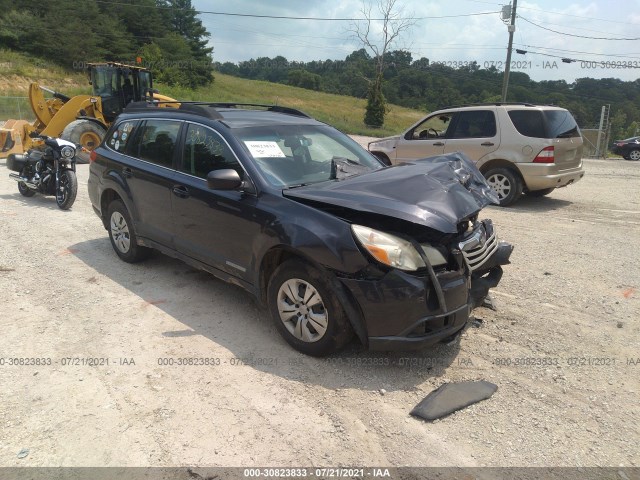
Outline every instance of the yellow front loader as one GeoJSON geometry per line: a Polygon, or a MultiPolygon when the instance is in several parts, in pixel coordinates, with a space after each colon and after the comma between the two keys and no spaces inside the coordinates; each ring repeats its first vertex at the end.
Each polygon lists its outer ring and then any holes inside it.
{"type": "MultiPolygon", "coordinates": [[[[109,126],[129,102],[148,100],[160,102],[172,102],[159,105],[177,108],[181,105],[173,99],[159,94],[153,89],[151,72],[144,68],[115,63],[88,64],[88,72],[93,95],[80,95],[69,97],[35,83],[31,84],[29,90],[29,102],[35,118],[33,124],[23,120],[7,120],[0,130],[0,157],[6,157],[12,153],[22,154],[34,146],[29,133],[33,132],[53,137],[59,137],[80,145],[90,152],[100,144],[109,126]],[[44,92],[48,92],[52,96],[45,99],[44,92]]],[[[87,161],[88,155],[84,153],[79,155],[83,160],[87,161]]]]}

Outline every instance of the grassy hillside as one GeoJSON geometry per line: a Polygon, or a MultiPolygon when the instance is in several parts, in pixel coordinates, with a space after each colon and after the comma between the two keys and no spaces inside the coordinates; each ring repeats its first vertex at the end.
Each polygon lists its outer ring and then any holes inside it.
{"type": "Polygon", "coordinates": [[[216,73],[214,83],[208,87],[203,87],[194,91],[160,86],[162,92],[179,99],[188,100],[208,100],[222,102],[235,102],[275,104],[297,108],[347,133],[375,136],[384,136],[398,133],[423,116],[422,112],[393,105],[389,105],[389,110],[384,129],[374,129],[366,127],[363,123],[366,101],[352,97],[323,93],[285,85],[261,81],[248,80],[216,73]]]}
{"type": "MultiPolygon", "coordinates": [[[[300,88],[260,81],[247,80],[216,73],[214,84],[194,90],[158,84],[154,86],[162,93],[182,100],[198,100],[226,102],[275,104],[297,108],[347,133],[375,136],[384,136],[398,133],[423,116],[423,112],[390,105],[385,127],[381,129],[372,129],[365,126],[362,121],[365,109],[365,99],[322,93],[300,88]]],[[[29,82],[35,81],[67,95],[89,93],[90,89],[85,73],[81,70],[69,71],[37,58],[5,50],[0,50],[0,96],[27,96],[29,82]]],[[[3,103],[0,98],[0,120],[4,120],[6,116],[17,116],[12,110],[2,108],[3,103]]],[[[23,101],[22,110],[29,107],[23,101]]]]}

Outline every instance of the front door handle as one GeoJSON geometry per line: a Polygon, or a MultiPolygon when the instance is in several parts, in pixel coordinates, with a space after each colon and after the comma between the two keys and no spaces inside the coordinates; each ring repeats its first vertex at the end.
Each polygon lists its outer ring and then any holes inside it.
{"type": "Polygon", "coordinates": [[[177,196],[181,198],[188,198],[190,195],[189,191],[186,186],[181,185],[177,185],[173,187],[173,193],[177,196]]]}
{"type": "Polygon", "coordinates": [[[494,146],[494,143],[492,142],[485,142],[480,145],[484,146],[494,146]]]}
{"type": "Polygon", "coordinates": [[[442,146],[446,145],[442,142],[437,142],[432,145],[434,146],[442,146]]]}
{"type": "Polygon", "coordinates": [[[126,178],[130,178],[133,176],[133,172],[131,168],[125,167],[122,170],[122,175],[126,178]]]}

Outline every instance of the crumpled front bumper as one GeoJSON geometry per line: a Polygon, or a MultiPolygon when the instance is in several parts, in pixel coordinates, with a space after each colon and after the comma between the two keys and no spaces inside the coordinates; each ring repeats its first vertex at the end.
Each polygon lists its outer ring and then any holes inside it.
{"type": "MultiPolygon", "coordinates": [[[[479,268],[472,270],[465,259],[459,269],[436,272],[430,267],[427,276],[418,276],[393,269],[377,278],[340,278],[340,282],[347,288],[360,307],[367,332],[368,347],[372,350],[407,350],[423,348],[447,339],[459,333],[468,322],[470,311],[481,304],[490,289],[498,284],[502,275],[501,265],[507,264],[513,248],[509,243],[496,241],[479,268]]],[[[493,234],[493,226],[490,221],[484,221],[482,226],[490,238],[493,234]]],[[[458,250],[457,255],[462,259],[462,253],[458,250]]]]}

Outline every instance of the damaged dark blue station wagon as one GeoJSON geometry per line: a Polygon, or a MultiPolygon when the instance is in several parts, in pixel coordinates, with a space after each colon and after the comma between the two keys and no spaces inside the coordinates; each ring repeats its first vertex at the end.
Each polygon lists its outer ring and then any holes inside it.
{"type": "Polygon", "coordinates": [[[470,313],[499,281],[513,247],[498,240],[491,221],[477,218],[481,208],[498,200],[473,163],[459,153],[387,167],[343,133],[297,110],[276,106],[184,103],[178,108],[161,108],[149,102],[132,103],[111,127],[102,144],[92,153],[88,186],[92,206],[103,222],[117,256],[127,262],[141,261],[155,249],[248,290],[268,307],[279,332],[292,347],[309,355],[326,355],[342,347],[355,335],[368,348],[382,350],[417,348],[452,339],[467,323],[470,313]]]}

